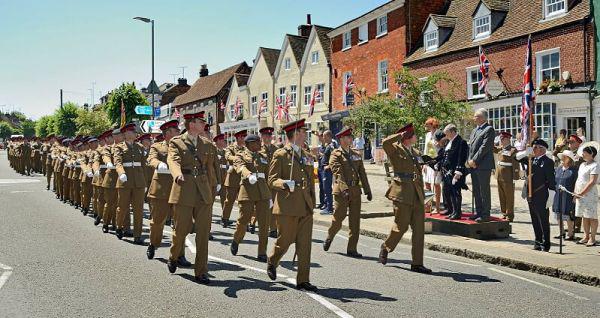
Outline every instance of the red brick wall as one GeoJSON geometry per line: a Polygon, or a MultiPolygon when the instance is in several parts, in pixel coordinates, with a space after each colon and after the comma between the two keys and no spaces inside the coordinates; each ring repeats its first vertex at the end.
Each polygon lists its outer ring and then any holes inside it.
{"type": "Polygon", "coordinates": [[[446,7],[450,0],[429,0],[425,1],[419,0],[407,0],[405,4],[407,16],[407,24],[409,28],[409,32],[407,34],[407,52],[413,52],[414,48],[419,47],[419,44],[422,40],[422,31],[426,21],[430,14],[442,14],[446,11],[446,7]]]}
{"type": "MultiPolygon", "coordinates": [[[[570,71],[573,83],[581,83],[595,80],[594,48],[593,41],[594,37],[591,25],[587,25],[588,35],[588,78],[584,80],[584,29],[582,24],[576,24],[532,36],[532,44],[534,79],[537,88],[535,53],[555,48],[560,48],[560,58],[561,72],[570,71]]],[[[485,52],[493,67],[490,70],[490,79],[499,80],[495,70],[503,69],[503,79],[510,92],[516,93],[521,91],[522,79],[527,41],[527,37],[507,42],[484,46],[485,52]]],[[[466,79],[466,68],[478,65],[478,47],[468,50],[413,63],[406,65],[418,76],[425,76],[433,72],[446,72],[458,85],[455,98],[463,100],[467,99],[466,79]]]]}

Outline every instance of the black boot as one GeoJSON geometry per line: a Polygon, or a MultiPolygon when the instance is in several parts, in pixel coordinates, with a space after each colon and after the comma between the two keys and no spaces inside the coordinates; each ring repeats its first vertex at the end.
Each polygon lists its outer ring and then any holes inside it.
{"type": "Polygon", "coordinates": [[[119,240],[122,240],[123,236],[124,232],[123,234],[123,229],[117,229],[116,231],[116,235],[119,240]]]}
{"type": "Polygon", "coordinates": [[[323,245],[323,247],[324,251],[328,251],[332,242],[332,240],[328,239],[326,239],[323,245]]]}
{"type": "MultiPolygon", "coordinates": [[[[95,219],[94,224],[95,226],[99,225],[101,221],[101,217],[100,216],[96,216],[95,219]]],[[[108,231],[108,228],[107,229],[108,231]]]]}
{"type": "Polygon", "coordinates": [[[149,244],[146,253],[147,257],[149,260],[154,258],[155,252],[155,247],[151,244],[149,244]]]}
{"type": "Polygon", "coordinates": [[[231,242],[230,250],[233,256],[237,255],[238,251],[238,248],[239,244],[234,241],[231,242]]]}

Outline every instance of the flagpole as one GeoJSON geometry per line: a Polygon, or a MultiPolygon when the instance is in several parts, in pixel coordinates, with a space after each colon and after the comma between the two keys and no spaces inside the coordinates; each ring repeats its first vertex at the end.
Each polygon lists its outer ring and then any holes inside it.
{"type": "MultiPolygon", "coordinates": [[[[533,88],[531,88],[531,102],[529,108],[530,108],[529,115],[529,127],[528,139],[526,147],[530,146],[530,144],[533,134],[534,122],[534,118],[533,114],[535,110],[535,104],[533,88]]],[[[533,193],[532,176],[532,157],[530,154],[528,161],[528,197],[532,198],[533,193]]],[[[531,40],[531,33],[528,40],[528,58],[531,68],[532,66],[531,40]]],[[[532,78],[530,76],[529,82],[531,83],[528,85],[532,86],[531,82],[532,78]]],[[[531,69],[529,70],[530,74],[531,74],[531,69]]]]}

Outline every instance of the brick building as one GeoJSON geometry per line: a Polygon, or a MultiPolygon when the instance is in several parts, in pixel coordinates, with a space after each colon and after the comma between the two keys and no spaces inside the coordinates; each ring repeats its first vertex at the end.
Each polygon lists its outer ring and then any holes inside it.
{"type": "Polygon", "coordinates": [[[591,120],[594,116],[591,108],[593,96],[591,89],[595,81],[595,57],[594,34],[589,1],[555,0],[453,0],[445,11],[430,15],[424,27],[419,47],[405,59],[404,65],[412,70],[416,75],[425,77],[433,72],[446,72],[459,85],[457,98],[471,102],[474,110],[482,107],[488,109],[491,122],[497,130],[508,131],[516,135],[520,127],[520,110],[523,73],[528,35],[532,38],[533,81],[538,90],[535,123],[535,127],[542,137],[551,144],[554,135],[561,129],[567,129],[568,133],[574,133],[577,128],[584,127],[588,136],[592,129],[591,120]],[[478,83],[481,78],[479,67],[479,49],[480,45],[491,63],[488,93],[478,88],[478,83]]]}
{"type": "Polygon", "coordinates": [[[422,28],[430,13],[442,10],[447,4],[447,0],[432,0],[428,1],[410,0],[393,0],[335,28],[328,35],[331,41],[332,87],[332,113],[323,116],[323,120],[329,120],[331,129],[335,132],[341,128],[341,119],[348,115],[347,108],[358,102],[359,95],[389,94],[393,96],[399,91],[394,82],[393,73],[401,68],[406,56],[418,43],[422,28]],[[354,89],[346,95],[346,87],[349,77],[354,84],[354,89]]]}

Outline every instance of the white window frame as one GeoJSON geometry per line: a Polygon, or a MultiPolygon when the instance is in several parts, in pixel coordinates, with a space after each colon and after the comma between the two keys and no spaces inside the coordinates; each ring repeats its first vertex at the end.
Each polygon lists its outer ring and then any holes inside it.
{"type": "Polygon", "coordinates": [[[346,31],[348,32],[343,33],[342,38],[343,43],[342,48],[342,50],[346,50],[351,48],[352,46],[352,36],[351,31],[346,31]]]}
{"type": "Polygon", "coordinates": [[[388,33],[388,19],[387,15],[380,16],[382,17],[377,18],[377,37],[383,36],[384,35],[388,33]]]}
{"type": "Polygon", "coordinates": [[[389,64],[388,60],[383,60],[378,62],[378,92],[381,93],[385,93],[389,91],[389,64]]]}
{"type": "Polygon", "coordinates": [[[358,28],[358,45],[368,42],[368,23],[367,23],[360,25],[358,28]]]}
{"type": "Polygon", "coordinates": [[[487,38],[491,35],[491,15],[486,15],[479,17],[475,17],[473,20],[473,37],[475,40],[479,40],[487,38]],[[485,21],[483,20],[487,20],[487,22],[483,24],[477,24],[481,21],[485,21]],[[488,30],[483,30],[486,29],[488,30]]]}
{"type": "Polygon", "coordinates": [[[319,51],[315,51],[311,52],[311,63],[314,65],[319,63],[319,51]]]}
{"type": "Polygon", "coordinates": [[[286,100],[286,87],[280,87],[279,90],[279,98],[282,106],[285,106],[286,100]]]}
{"type": "Polygon", "coordinates": [[[316,104],[323,103],[325,99],[324,97],[325,85],[324,83],[321,83],[316,85],[316,90],[319,91],[319,96],[320,97],[316,98],[316,104]]]}
{"type": "Polygon", "coordinates": [[[352,77],[352,72],[350,71],[346,71],[348,72],[344,72],[342,78],[343,79],[342,84],[342,97],[343,103],[345,106],[349,106],[347,104],[347,96],[345,92],[346,84],[349,77],[352,77]]]}
{"type": "Polygon", "coordinates": [[[265,106],[265,110],[263,110],[263,113],[268,113],[269,109],[268,110],[269,104],[268,106],[269,99],[268,92],[262,92],[261,95],[261,101],[264,100],[265,106]]]}
{"type": "Polygon", "coordinates": [[[474,92],[474,88],[473,85],[478,85],[479,83],[479,77],[481,73],[479,67],[480,66],[474,66],[466,68],[466,75],[467,93],[468,99],[476,99],[483,98],[486,96],[485,92],[480,92],[478,86],[477,88],[477,92],[474,92]],[[473,82],[472,79],[472,74],[473,72],[477,72],[478,80],[477,82],[473,82]]]}
{"type": "Polygon", "coordinates": [[[543,3],[543,11],[544,17],[545,19],[549,19],[560,16],[567,13],[567,0],[544,0],[543,3]],[[550,12],[550,8],[551,8],[555,6],[560,6],[561,2],[562,4],[562,9],[557,10],[550,12]]]}
{"type": "Polygon", "coordinates": [[[297,105],[297,85],[291,85],[290,88],[290,99],[292,102],[292,107],[296,107],[297,105]]]}
{"type": "Polygon", "coordinates": [[[425,51],[428,52],[432,52],[437,50],[439,46],[439,29],[434,31],[428,32],[424,34],[424,43],[425,51]],[[431,38],[429,39],[427,38],[431,35],[435,35],[435,38],[431,38]],[[429,44],[431,40],[432,45],[429,45],[429,44]],[[432,42],[435,41],[435,43],[432,42]]]}
{"type": "Polygon", "coordinates": [[[230,106],[229,104],[229,116],[231,120],[235,119],[235,104],[231,104],[230,106]]]}
{"type": "Polygon", "coordinates": [[[312,97],[312,86],[308,85],[310,86],[304,86],[304,95],[303,93],[304,99],[303,98],[304,103],[304,106],[307,107],[310,105],[310,101],[312,97]]]}
{"type": "Polygon", "coordinates": [[[250,115],[254,117],[257,116],[258,112],[258,101],[257,96],[252,96],[251,99],[250,115]]]}
{"type": "Polygon", "coordinates": [[[291,59],[288,57],[284,59],[284,70],[289,71],[291,68],[291,59]]]}
{"type": "Polygon", "coordinates": [[[561,67],[561,63],[560,48],[555,48],[547,50],[536,52],[535,57],[536,55],[536,81],[538,88],[542,81],[543,81],[542,76],[543,71],[548,70],[554,69],[558,68],[558,72],[559,76],[558,80],[560,81],[561,67]],[[542,69],[542,61],[543,57],[551,55],[557,53],[559,54],[558,64],[559,63],[558,67],[553,67],[546,69],[542,69]]]}

